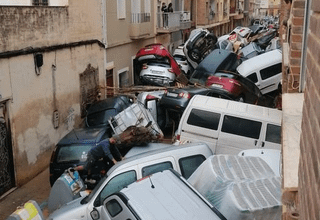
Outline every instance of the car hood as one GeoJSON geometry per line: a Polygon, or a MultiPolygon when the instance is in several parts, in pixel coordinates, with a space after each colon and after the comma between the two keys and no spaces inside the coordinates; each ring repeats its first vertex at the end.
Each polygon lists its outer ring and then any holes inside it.
{"type": "Polygon", "coordinates": [[[86,214],[86,204],[81,204],[82,197],[80,197],[68,203],[67,203],[58,209],[56,210],[51,214],[50,214],[48,219],[50,220],[73,219],[84,219],[84,217],[86,214]]]}

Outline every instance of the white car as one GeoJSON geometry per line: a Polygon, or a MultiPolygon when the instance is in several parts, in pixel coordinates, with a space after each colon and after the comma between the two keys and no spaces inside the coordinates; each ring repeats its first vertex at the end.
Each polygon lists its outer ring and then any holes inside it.
{"type": "Polygon", "coordinates": [[[140,79],[143,83],[144,84],[149,85],[164,86],[168,86],[173,85],[176,78],[175,74],[172,70],[169,62],[163,62],[151,60],[149,60],[144,63],[143,64],[142,69],[140,73],[140,79]]]}
{"type": "MultiPolygon", "coordinates": [[[[63,205],[49,216],[49,220],[58,220],[71,219],[92,220],[91,211],[103,212],[104,205],[103,201],[109,196],[121,190],[125,187],[141,178],[146,177],[154,173],[169,169],[175,170],[185,178],[189,178],[191,175],[201,164],[204,161],[213,154],[208,145],[200,143],[194,143],[176,146],[160,143],[152,143],[146,146],[137,147],[133,148],[126,154],[125,159],[119,162],[111,168],[105,176],[88,196],[84,198],[81,197],[63,205]],[[140,150],[135,148],[141,148],[140,150]]],[[[124,218],[115,218],[119,220],[124,218]]],[[[108,218],[100,218],[104,220],[108,218]]]]}
{"type": "Polygon", "coordinates": [[[215,49],[217,38],[214,34],[210,32],[207,29],[199,28],[191,31],[189,38],[184,45],[183,50],[184,53],[187,58],[187,59],[191,66],[195,69],[202,60],[215,49]]]}
{"type": "Polygon", "coordinates": [[[191,72],[191,68],[187,61],[187,59],[183,51],[183,46],[178,46],[178,48],[176,48],[173,54],[173,58],[176,60],[180,67],[182,71],[186,76],[190,76],[191,72]]]}
{"type": "Polygon", "coordinates": [[[277,49],[260,54],[244,61],[237,67],[237,70],[240,74],[249,79],[256,84],[256,86],[260,89],[262,94],[264,94],[278,90],[281,91],[282,67],[282,54],[281,50],[277,49]]]}

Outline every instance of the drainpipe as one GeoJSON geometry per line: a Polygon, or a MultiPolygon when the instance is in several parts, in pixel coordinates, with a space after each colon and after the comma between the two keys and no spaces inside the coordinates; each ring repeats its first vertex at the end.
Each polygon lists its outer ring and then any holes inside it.
{"type": "MultiPolygon", "coordinates": [[[[104,79],[106,81],[106,72],[105,72],[107,68],[107,49],[108,45],[107,38],[107,25],[106,4],[106,0],[101,0],[101,9],[102,27],[102,43],[103,43],[105,47],[104,56],[104,66],[103,75],[105,76],[104,79]]],[[[104,94],[104,98],[107,98],[107,91],[105,88],[104,94]]],[[[105,84],[106,86],[107,84],[107,82],[105,81],[105,84]]]]}
{"type": "Polygon", "coordinates": [[[312,0],[308,0],[306,1],[305,2],[305,7],[304,22],[304,26],[302,44],[302,55],[301,60],[300,79],[300,83],[299,92],[303,92],[305,87],[306,70],[306,66],[307,48],[308,32],[310,20],[310,16],[311,14],[310,12],[311,8],[312,0]]]}

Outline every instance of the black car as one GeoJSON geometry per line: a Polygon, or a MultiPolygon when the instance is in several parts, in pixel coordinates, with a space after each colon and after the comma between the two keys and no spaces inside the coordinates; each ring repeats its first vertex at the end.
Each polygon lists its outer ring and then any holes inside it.
{"type": "MultiPolygon", "coordinates": [[[[93,147],[99,144],[103,139],[110,138],[106,127],[101,127],[99,128],[85,128],[75,129],[70,132],[59,141],[56,146],[52,154],[50,164],[50,181],[51,187],[57,179],[62,175],[65,170],[71,167],[78,165],[84,165],[86,160],[88,151],[93,147]]],[[[93,174],[93,178],[97,180],[101,178],[100,173],[101,169],[107,171],[113,164],[107,158],[102,161],[98,161],[95,165],[92,172],[93,174]]],[[[80,172],[80,175],[84,179],[86,178],[80,172]]]]}
{"type": "Polygon", "coordinates": [[[218,71],[226,71],[235,72],[237,67],[242,61],[238,57],[238,55],[231,51],[220,49],[215,49],[199,64],[192,74],[190,78],[190,83],[195,84],[205,85],[207,78],[211,75],[212,75],[218,71]]]}
{"type": "Polygon", "coordinates": [[[116,115],[128,107],[133,103],[131,98],[127,96],[121,95],[105,99],[94,103],[87,108],[87,112],[85,122],[86,120],[86,126],[89,127],[104,126],[108,126],[108,119],[115,116],[116,115]]]}
{"type": "Polygon", "coordinates": [[[227,91],[219,88],[211,88],[203,87],[191,86],[187,86],[189,87],[181,88],[168,88],[165,92],[160,101],[160,105],[166,109],[170,111],[174,111],[180,114],[182,114],[185,109],[187,106],[191,98],[195,95],[203,95],[222,98],[232,100],[234,99],[233,95],[227,91]]]}

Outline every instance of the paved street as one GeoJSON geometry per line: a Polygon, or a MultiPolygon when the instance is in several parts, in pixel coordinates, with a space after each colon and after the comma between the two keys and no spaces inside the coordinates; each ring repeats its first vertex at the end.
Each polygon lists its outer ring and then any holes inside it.
{"type": "Polygon", "coordinates": [[[0,200],[0,219],[5,220],[10,214],[14,212],[19,205],[22,205],[29,200],[33,200],[37,202],[40,206],[40,207],[44,209],[44,215],[48,216],[47,215],[46,210],[46,203],[50,193],[51,188],[49,182],[49,167],[36,177],[26,184],[19,188],[18,188],[0,200]]]}

